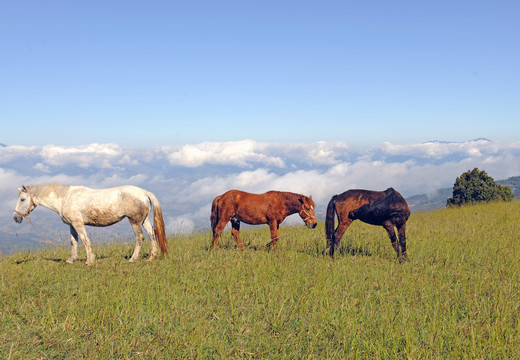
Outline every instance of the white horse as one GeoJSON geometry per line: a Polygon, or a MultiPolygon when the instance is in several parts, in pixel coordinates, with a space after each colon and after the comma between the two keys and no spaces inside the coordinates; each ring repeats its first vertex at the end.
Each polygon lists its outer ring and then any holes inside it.
{"type": "Polygon", "coordinates": [[[158,254],[157,241],[163,255],[167,254],[167,244],[161,207],[156,197],[150,192],[134,186],[123,186],[106,189],[93,189],[82,186],[67,186],[55,184],[25,185],[19,191],[18,199],[13,217],[18,224],[39,205],[46,207],[58,213],[64,223],[70,225],[71,241],[72,248],[70,256],[65,262],[72,263],[77,259],[78,237],[83,243],[86,250],[87,258],[86,265],[94,264],[95,256],[91,249],[91,245],[85,229],[85,225],[98,226],[106,226],[114,224],[126,217],[128,218],[136,237],[136,246],[130,260],[131,263],[138,259],[144,237],[141,227],[142,225],[150,237],[152,246],[150,260],[155,259],[158,254]],[[153,205],[153,227],[150,221],[150,213],[153,205]]]}

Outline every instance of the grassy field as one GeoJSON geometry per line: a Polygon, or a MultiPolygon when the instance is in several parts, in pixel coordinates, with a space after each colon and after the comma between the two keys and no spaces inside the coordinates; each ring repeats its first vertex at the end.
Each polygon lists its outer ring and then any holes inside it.
{"type": "Polygon", "coordinates": [[[85,267],[85,251],[79,253],[83,260],[72,265],[65,264],[69,248],[19,253],[0,258],[0,358],[5,359],[235,359],[518,359],[520,347],[520,202],[481,205],[413,214],[408,223],[409,262],[398,264],[384,229],[355,222],[343,237],[341,250],[334,259],[324,256],[325,244],[323,223],[313,230],[302,227],[282,227],[278,250],[267,252],[262,248],[269,238],[267,226],[243,232],[243,239],[249,250],[245,252],[237,250],[228,230],[223,236],[220,250],[209,252],[210,233],[203,233],[183,238],[170,238],[170,256],[153,262],[126,263],[135,244],[93,246],[98,257],[95,266],[85,267]]]}

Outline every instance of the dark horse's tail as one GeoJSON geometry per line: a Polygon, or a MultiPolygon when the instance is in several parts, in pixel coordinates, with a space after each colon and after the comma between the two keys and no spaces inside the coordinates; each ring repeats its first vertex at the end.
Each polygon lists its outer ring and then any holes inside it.
{"type": "Polygon", "coordinates": [[[218,223],[219,219],[219,209],[218,205],[219,205],[220,196],[216,196],[218,197],[215,197],[212,203],[211,213],[211,217],[210,218],[212,230],[214,231],[215,228],[218,223]]]}
{"type": "Polygon", "coordinates": [[[325,224],[326,234],[326,238],[327,240],[331,240],[334,232],[334,226],[336,211],[336,206],[335,208],[336,203],[337,195],[334,195],[329,202],[327,208],[325,224]]]}

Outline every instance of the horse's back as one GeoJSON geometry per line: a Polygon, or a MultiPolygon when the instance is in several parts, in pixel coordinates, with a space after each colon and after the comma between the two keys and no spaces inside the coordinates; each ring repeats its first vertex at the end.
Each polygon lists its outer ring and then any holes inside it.
{"type": "Polygon", "coordinates": [[[339,216],[348,216],[349,211],[356,209],[366,204],[372,203],[384,197],[385,196],[384,192],[380,191],[376,191],[360,189],[350,189],[336,196],[336,209],[339,216]]]}
{"type": "Polygon", "coordinates": [[[121,196],[122,194],[131,195],[142,198],[143,197],[147,197],[147,191],[143,189],[133,185],[124,185],[122,186],[107,188],[99,189],[91,188],[84,186],[70,186],[69,192],[69,196],[73,195],[75,197],[79,196],[82,197],[98,197],[101,199],[107,196],[107,200],[114,196],[121,196]]]}
{"type": "Polygon", "coordinates": [[[220,202],[232,202],[236,204],[246,202],[255,202],[259,203],[272,200],[278,197],[280,193],[279,191],[269,191],[265,193],[261,194],[252,193],[239,190],[229,190],[223,194],[218,197],[220,202]]]}
{"type": "Polygon", "coordinates": [[[410,214],[409,208],[405,200],[400,193],[399,193],[392,188],[389,188],[383,192],[384,196],[376,201],[374,202],[365,204],[357,209],[352,211],[349,215],[352,219],[359,219],[373,225],[381,225],[386,221],[390,221],[393,223],[397,223],[401,224],[406,222],[410,214]]]}
{"type": "Polygon", "coordinates": [[[371,202],[376,201],[381,198],[385,196],[384,191],[379,191],[360,189],[350,189],[338,195],[338,201],[352,201],[356,200],[361,201],[367,201],[371,202]]]}
{"type": "Polygon", "coordinates": [[[72,219],[82,218],[86,225],[100,226],[105,226],[113,224],[125,217],[132,218],[145,218],[151,210],[150,200],[146,191],[138,187],[130,185],[116,187],[103,189],[95,189],[82,186],[71,186],[67,195],[63,202],[63,217],[72,219]]]}
{"type": "Polygon", "coordinates": [[[406,201],[399,192],[392,188],[388,188],[385,192],[384,190],[385,196],[370,205],[374,211],[384,212],[388,212],[389,216],[396,217],[408,218],[410,214],[410,210],[406,201]]]}

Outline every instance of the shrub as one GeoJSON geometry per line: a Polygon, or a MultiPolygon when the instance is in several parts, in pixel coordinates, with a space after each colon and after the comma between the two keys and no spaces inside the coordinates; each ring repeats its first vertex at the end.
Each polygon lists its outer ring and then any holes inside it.
{"type": "Polygon", "coordinates": [[[501,185],[495,182],[493,178],[488,175],[485,171],[480,171],[477,167],[472,170],[469,170],[457,178],[454,184],[452,198],[447,199],[447,206],[459,206],[465,204],[469,204],[483,202],[496,201],[500,200],[505,201],[509,201],[513,200],[515,196],[512,193],[509,187],[501,185]]]}

